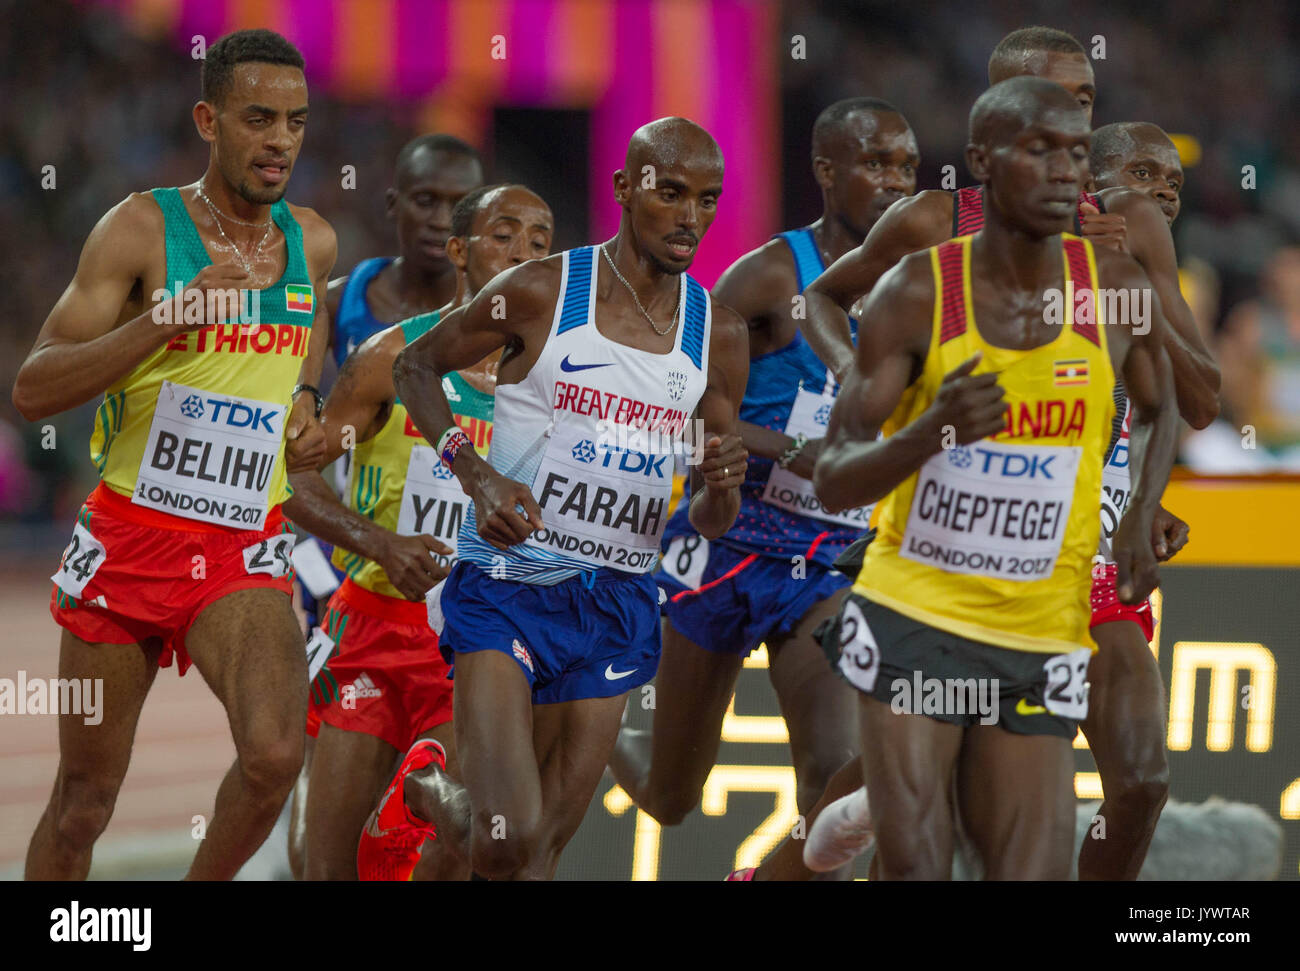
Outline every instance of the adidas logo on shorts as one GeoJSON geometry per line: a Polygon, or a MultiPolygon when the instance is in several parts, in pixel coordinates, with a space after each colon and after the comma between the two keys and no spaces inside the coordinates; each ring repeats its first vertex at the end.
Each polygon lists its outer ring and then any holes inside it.
{"type": "Polygon", "coordinates": [[[377,698],[382,696],[382,690],[376,687],[373,682],[364,671],[358,677],[351,685],[356,698],[377,698]]]}

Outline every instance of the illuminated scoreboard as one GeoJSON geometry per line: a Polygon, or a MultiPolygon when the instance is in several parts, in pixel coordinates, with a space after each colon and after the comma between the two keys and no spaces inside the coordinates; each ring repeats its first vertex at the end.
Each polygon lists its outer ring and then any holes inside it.
{"type": "MultiPolygon", "coordinates": [[[[1190,566],[1163,570],[1163,597],[1156,597],[1158,624],[1154,649],[1168,693],[1167,739],[1172,799],[1196,804],[1212,796],[1257,805],[1282,825],[1285,841],[1281,878],[1300,878],[1300,705],[1286,687],[1300,682],[1300,572],[1290,569],[1190,566]]],[[[706,784],[701,805],[681,826],[663,829],[638,809],[607,774],[561,864],[559,879],[718,880],[733,868],[755,865],[790,832],[796,821],[795,784],[785,727],[767,676],[765,651],[747,661],[725,721],[718,763],[706,784]]],[[[1100,781],[1081,734],[1076,741],[1076,793],[1083,801],[1101,798],[1100,781]]],[[[649,712],[633,711],[632,725],[648,726],[649,712]]]]}

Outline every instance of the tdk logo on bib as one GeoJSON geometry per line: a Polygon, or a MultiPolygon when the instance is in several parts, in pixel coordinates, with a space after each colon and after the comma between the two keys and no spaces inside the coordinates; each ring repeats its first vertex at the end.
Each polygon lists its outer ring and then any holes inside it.
{"type": "Polygon", "coordinates": [[[612,445],[602,445],[598,452],[594,442],[584,439],[573,446],[571,451],[573,458],[584,463],[594,463],[600,457],[600,466],[607,469],[615,468],[620,471],[630,473],[641,473],[648,477],[653,476],[661,479],[665,477],[665,467],[669,454],[654,456],[641,452],[612,445]]]}
{"type": "Polygon", "coordinates": [[[653,476],[661,479],[665,477],[664,467],[670,456],[666,454],[655,456],[633,450],[620,448],[607,444],[603,449],[602,467],[607,468],[615,467],[620,471],[630,473],[641,473],[648,477],[653,476]],[[615,455],[619,456],[617,462],[613,461],[615,455]]]}
{"type": "Polygon", "coordinates": [[[999,452],[977,447],[976,453],[983,457],[982,473],[999,475],[1004,478],[1039,478],[1054,479],[1050,466],[1057,456],[1053,455],[1042,456],[1028,455],[1017,452],[999,452]]]}
{"type": "Polygon", "coordinates": [[[454,473],[440,460],[430,463],[431,474],[434,479],[444,481],[454,479],[454,473]]]}
{"type": "MultiPolygon", "coordinates": [[[[242,403],[212,398],[207,398],[206,405],[211,406],[208,421],[213,424],[234,428],[246,428],[270,434],[278,434],[272,422],[281,415],[281,409],[254,407],[242,403]]],[[[185,417],[195,421],[202,420],[209,411],[200,395],[191,394],[179,405],[179,410],[185,417]]]]}

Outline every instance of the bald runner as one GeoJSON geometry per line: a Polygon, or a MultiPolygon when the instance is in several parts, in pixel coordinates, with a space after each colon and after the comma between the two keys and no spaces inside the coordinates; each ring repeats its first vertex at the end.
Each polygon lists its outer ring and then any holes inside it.
{"type": "Polygon", "coordinates": [[[736,427],[748,365],[744,322],[685,273],[715,215],[723,181],[723,157],[711,135],[685,118],[665,118],[637,129],[612,186],[623,215],[614,239],[513,268],[492,281],[469,304],[401,352],[395,368],[396,389],[414,421],[474,503],[458,538],[458,559],[430,608],[442,618],[441,648],[455,675],[455,735],[465,786],[446,783],[430,812],[437,833],[483,878],[549,879],[588,806],[615,740],[628,692],[653,677],[660,658],[659,591],[652,576],[666,519],[674,451],[684,448],[692,415],[702,427],[693,433],[691,523],[707,539],[724,534],[736,517],[747,456],[736,427]],[[493,440],[484,460],[455,428],[441,378],[504,348],[497,380],[493,440]],[[643,186],[648,165],[654,185],[643,186]]]}
{"type": "Polygon", "coordinates": [[[993,86],[972,108],[968,166],[985,190],[986,215],[982,230],[905,258],[872,292],[860,323],[858,359],[832,414],[827,444],[814,475],[819,494],[830,509],[882,500],[879,528],[842,616],[840,670],[860,691],[863,768],[877,836],[881,879],[942,879],[951,875],[954,811],[979,852],[988,879],[1066,879],[1073,851],[1074,810],[1072,738],[1087,710],[1086,670],[1095,645],[1088,633],[1090,570],[1099,532],[1095,501],[1115,407],[1111,395],[1115,375],[1122,374],[1133,401],[1134,495],[1114,540],[1121,599],[1130,603],[1143,599],[1158,580],[1150,536],[1153,516],[1174,457],[1177,416],[1158,300],[1150,327],[1075,312],[1061,325],[1047,323],[1040,307],[1044,290],[1151,287],[1137,262],[1068,233],[1087,176],[1088,118],[1059,85],[1036,78],[1016,78],[993,86]],[[978,686],[958,705],[935,708],[908,692],[915,682],[978,686]],[[1088,382],[1058,381],[1060,360],[1080,361],[1088,382]],[[1054,409],[1070,418],[1057,424],[1022,418],[1054,409]]]}

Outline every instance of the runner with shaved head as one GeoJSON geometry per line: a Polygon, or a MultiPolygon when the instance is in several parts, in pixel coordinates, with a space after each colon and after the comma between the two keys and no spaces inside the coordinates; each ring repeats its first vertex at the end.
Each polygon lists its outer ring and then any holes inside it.
{"type": "MultiPolygon", "coordinates": [[[[949,191],[925,190],[889,209],[860,246],[835,263],[806,289],[808,318],[801,324],[805,337],[841,379],[854,360],[848,314],[887,271],[906,255],[938,244],[951,237],[974,233],[983,226],[988,205],[986,186],[949,191]]],[[[1144,270],[1171,326],[1164,333],[1173,370],[1177,401],[1182,417],[1196,428],[1204,428],[1218,413],[1219,371],[1180,292],[1176,257],[1163,204],[1142,191],[1114,186],[1098,197],[1080,190],[1073,231],[1097,243],[1129,253],[1144,270]]],[[[1037,25],[1012,32],[998,44],[989,60],[990,85],[1018,76],[1040,77],[1064,88],[1090,119],[1097,92],[1092,68],[1083,46],[1068,33],[1037,25]]],[[[842,801],[820,826],[810,829],[807,852],[817,856],[817,866],[836,866],[865,846],[867,800],[856,793],[849,813],[842,801]]],[[[1157,555],[1165,560],[1185,542],[1186,524],[1163,509],[1157,509],[1157,555]]],[[[833,778],[826,795],[847,799],[857,780],[857,769],[851,764],[833,778]]],[[[1099,604],[1115,604],[1114,570],[1101,570],[1093,598],[1099,604]]],[[[1167,778],[1156,776],[1132,780],[1132,790],[1147,804],[1167,778]]],[[[1113,389],[1119,410],[1115,435],[1124,421],[1124,390],[1121,382],[1113,389]]],[[[1096,629],[1105,652],[1115,625],[1104,624],[1096,629]]],[[[1105,871],[1110,878],[1136,873],[1131,858],[1122,870],[1105,871]]],[[[1150,617],[1150,605],[1129,605],[1127,611],[1150,617]]],[[[1113,530],[1119,515],[1108,516],[1102,510],[1113,530]]],[[[1156,813],[1164,796],[1156,796],[1156,813]]]]}
{"type": "MultiPolygon", "coordinates": [[[[697,419],[689,519],[700,534],[714,539],[730,528],[737,514],[747,455],[736,428],[749,363],[744,322],[685,273],[715,215],[723,179],[723,155],[709,133],[686,119],[665,117],[636,131],[612,186],[623,215],[613,240],[522,265],[497,276],[468,304],[402,351],[394,368],[396,389],[416,426],[459,480],[473,504],[457,542],[458,560],[430,603],[443,654],[453,664],[455,737],[464,787],[444,776],[424,810],[441,840],[468,859],[475,875],[499,879],[549,879],[587,808],[615,741],[628,692],[653,678],[660,654],[659,591],[652,576],[667,519],[674,451],[684,448],[689,421],[697,419]],[[490,453],[481,459],[455,424],[441,377],[502,349],[490,453]]],[[[400,827],[384,838],[403,839],[400,827]]]]}
{"type": "Polygon", "coordinates": [[[993,86],[972,108],[967,163],[985,191],[986,219],[978,232],[905,257],[874,289],[860,320],[858,357],[831,415],[828,442],[814,473],[818,495],[830,510],[881,501],[878,530],[841,618],[839,671],[859,690],[864,774],[878,841],[878,876],[883,879],[945,879],[951,874],[956,813],[992,879],[1066,879],[1070,873],[1075,812],[1071,742],[1088,708],[1090,568],[1100,533],[1096,499],[1115,412],[1112,387],[1121,373],[1134,405],[1131,445],[1134,495],[1112,541],[1121,601],[1138,604],[1158,581],[1151,529],[1176,448],[1177,413],[1158,297],[1146,327],[1069,306],[1060,325],[1045,319],[1043,293],[1151,288],[1137,262],[1068,233],[1088,170],[1089,121],[1068,92],[1043,79],[1018,77],[993,86]],[[911,682],[978,685],[994,703],[986,710],[898,701],[911,682]]]}
{"type": "MultiPolygon", "coordinates": [[[[712,543],[693,529],[684,506],[669,523],[658,581],[667,594],[663,660],[658,677],[653,731],[623,729],[611,765],[615,778],[643,810],[665,825],[677,824],[696,806],[717,754],[722,724],[744,657],[766,643],[771,680],[788,724],[800,812],[807,813],[834,772],[857,751],[852,691],[828,668],[812,631],[838,610],[850,578],[832,569],[832,561],[868,527],[869,507],[832,515],[822,509],[812,490],[812,469],[824,443],[825,423],[838,386],[799,332],[803,288],[840,256],[857,245],[890,205],[915,191],[919,156],[914,133],[897,109],[881,99],[862,97],[835,102],[819,114],[812,131],[812,171],[823,193],[823,215],[811,225],[780,234],[732,264],[712,290],[716,298],[742,315],[749,328],[750,375],[741,409],[741,430],[750,458],[736,525],[712,543]]],[[[796,866],[796,872],[763,870],[758,878],[809,876],[796,866]]],[[[740,871],[737,880],[754,876],[754,871],[740,871]]]]}

